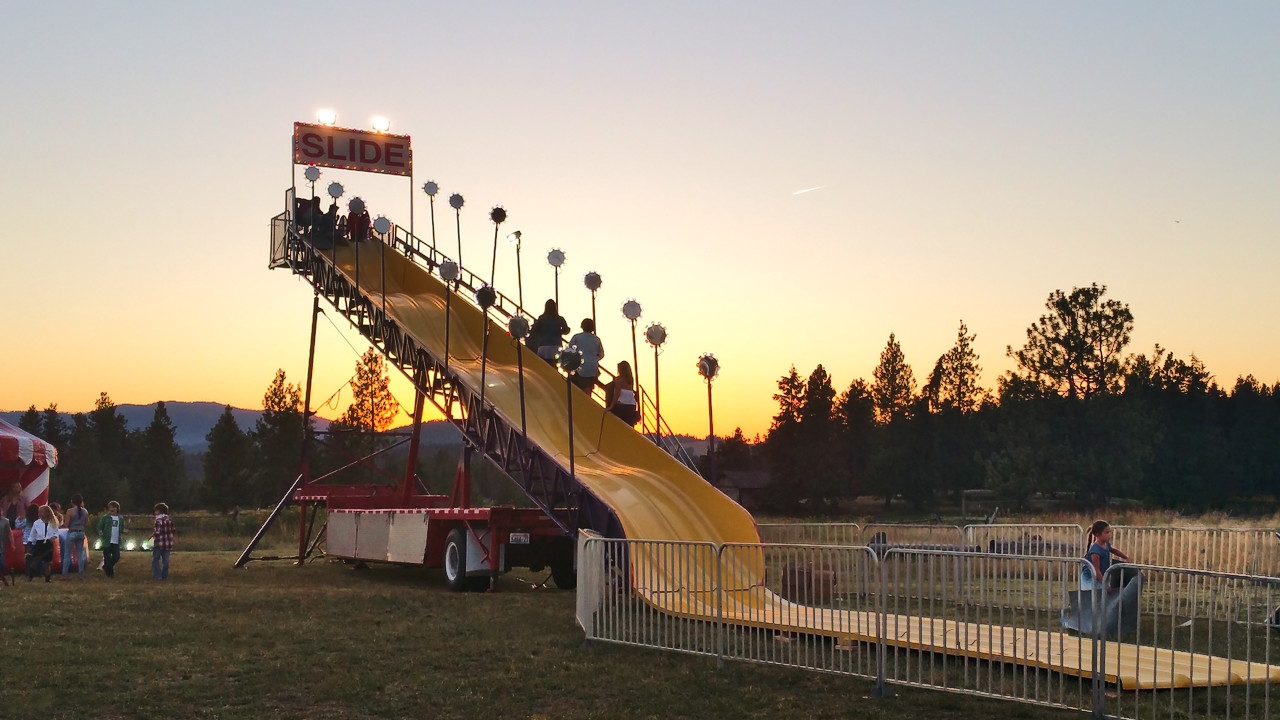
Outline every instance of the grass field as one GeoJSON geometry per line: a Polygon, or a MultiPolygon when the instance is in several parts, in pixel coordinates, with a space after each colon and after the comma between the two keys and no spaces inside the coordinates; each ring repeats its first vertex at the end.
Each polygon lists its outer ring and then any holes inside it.
{"type": "Polygon", "coordinates": [[[582,648],[582,631],[575,625],[573,593],[530,587],[546,574],[518,570],[503,577],[499,594],[449,593],[439,572],[382,566],[363,571],[323,560],[300,568],[284,563],[256,563],[235,571],[232,552],[182,552],[179,546],[167,583],[151,580],[148,553],[126,554],[113,581],[94,571],[86,581],[25,582],[0,590],[0,666],[6,690],[0,697],[0,717],[9,718],[650,718],[993,718],[1077,717],[1081,715],[1001,701],[907,688],[891,699],[868,700],[871,683],[846,677],[738,663],[717,664],[708,658],[601,644],[582,648]]]}

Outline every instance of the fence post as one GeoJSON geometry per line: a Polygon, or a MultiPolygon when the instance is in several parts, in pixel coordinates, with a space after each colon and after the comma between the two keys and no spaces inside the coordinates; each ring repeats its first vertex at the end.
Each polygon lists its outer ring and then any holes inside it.
{"type": "Polygon", "coordinates": [[[886,577],[887,567],[873,550],[867,549],[877,571],[875,575],[877,579],[876,624],[876,642],[877,674],[876,685],[870,697],[874,699],[894,697],[895,693],[892,688],[888,685],[886,669],[887,661],[886,655],[887,651],[887,606],[886,577]]]}
{"type": "Polygon", "coordinates": [[[1107,717],[1105,705],[1105,691],[1106,637],[1105,628],[1106,614],[1105,609],[1106,589],[1110,571],[1101,578],[1095,577],[1090,566],[1090,577],[1094,577],[1094,584],[1091,588],[1091,598],[1093,626],[1091,634],[1093,638],[1091,658],[1092,662],[1092,713],[1094,720],[1105,720],[1107,717]]]}
{"type": "Polygon", "coordinates": [[[715,629],[713,634],[717,664],[717,669],[722,669],[724,662],[725,639],[726,631],[724,609],[724,596],[725,588],[723,580],[723,553],[726,546],[722,544],[714,547],[716,560],[713,578],[715,589],[715,629]]]}

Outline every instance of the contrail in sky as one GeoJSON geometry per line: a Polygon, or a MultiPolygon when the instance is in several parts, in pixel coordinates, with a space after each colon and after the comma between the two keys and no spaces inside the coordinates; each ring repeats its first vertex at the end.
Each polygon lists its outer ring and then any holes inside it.
{"type": "Polygon", "coordinates": [[[821,189],[826,186],[817,186],[792,192],[793,196],[802,194],[810,192],[821,189]]]}

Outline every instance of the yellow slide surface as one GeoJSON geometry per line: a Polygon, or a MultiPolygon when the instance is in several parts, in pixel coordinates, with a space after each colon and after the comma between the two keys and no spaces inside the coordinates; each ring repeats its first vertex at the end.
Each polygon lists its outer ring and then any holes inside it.
{"type": "MultiPolygon", "coordinates": [[[[520,427],[520,374],[516,353],[522,354],[528,438],[567,470],[569,466],[568,403],[572,397],[575,478],[615,512],[627,537],[663,540],[758,543],[761,538],[748,512],[577,388],[567,389],[567,381],[558,371],[508,334],[505,327],[490,320],[485,400],[515,427],[520,427]]],[[[446,285],[442,279],[376,241],[360,247],[359,287],[376,302],[382,302],[382,263],[385,259],[386,311],[437,357],[445,356],[446,285]]],[[[479,391],[485,315],[465,298],[454,296],[449,303],[449,364],[459,381],[479,391]]],[[[354,248],[344,245],[323,254],[335,258],[339,270],[354,280],[357,269],[354,248]]]]}
{"type": "MultiPolygon", "coordinates": [[[[574,476],[617,515],[627,537],[634,540],[758,544],[759,532],[749,513],[577,388],[568,388],[564,376],[490,320],[485,399],[516,428],[520,422],[520,374],[516,353],[522,354],[528,437],[565,468],[569,468],[568,402],[573,401],[574,476]]],[[[631,567],[646,566],[637,592],[654,607],[675,616],[704,620],[724,617],[732,624],[794,632],[799,630],[856,642],[876,641],[878,634],[874,614],[807,607],[773,594],[765,587],[763,553],[751,552],[717,554],[714,547],[681,555],[683,562],[667,562],[662,546],[644,544],[632,547],[631,567]]],[[[977,658],[993,658],[1085,677],[1091,675],[1091,641],[1062,633],[891,615],[886,620],[886,641],[889,645],[977,658]]],[[[358,285],[373,302],[381,302],[384,271],[386,311],[439,358],[445,354],[447,288],[440,278],[379,242],[361,245],[358,285]]],[[[1180,687],[1280,681],[1280,668],[1128,644],[1108,643],[1106,679],[1126,687],[1180,687]]],[[[455,296],[449,303],[448,360],[457,380],[479,390],[485,315],[469,300],[455,296]]],[[[325,253],[347,277],[358,279],[354,247],[343,245],[325,253]]]]}

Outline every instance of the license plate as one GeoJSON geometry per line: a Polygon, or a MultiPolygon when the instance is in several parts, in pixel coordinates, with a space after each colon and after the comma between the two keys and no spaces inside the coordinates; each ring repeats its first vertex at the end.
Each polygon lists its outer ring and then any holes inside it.
{"type": "Polygon", "coordinates": [[[519,545],[530,545],[530,534],[526,532],[514,532],[510,534],[509,541],[510,544],[519,545]]]}

